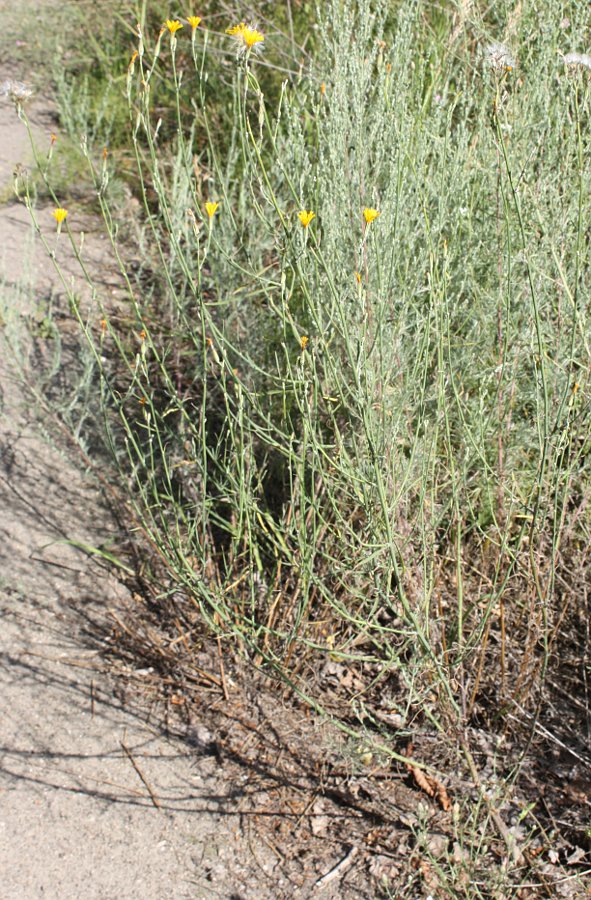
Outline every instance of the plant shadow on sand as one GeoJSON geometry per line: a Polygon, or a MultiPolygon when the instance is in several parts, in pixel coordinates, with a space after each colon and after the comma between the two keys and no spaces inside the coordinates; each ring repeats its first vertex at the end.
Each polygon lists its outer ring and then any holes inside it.
{"type": "MultiPolygon", "coordinates": [[[[413,756],[446,773],[446,785],[454,805],[447,810],[420,790],[411,772],[384,759],[367,756],[280,685],[213,640],[190,631],[179,641],[179,622],[167,621],[163,608],[148,593],[130,591],[131,602],[109,622],[85,615],[83,629],[89,649],[99,640],[101,654],[123,703],[187,745],[199,758],[208,757],[219,781],[215,795],[200,798],[228,815],[236,813],[255,844],[272,849],[275,879],[282,877],[303,891],[343,860],[343,871],[334,876],[342,895],[376,896],[376,891],[441,890],[438,867],[454,864],[459,893],[484,877],[469,852],[471,810],[478,802],[477,792],[440,736],[418,726],[412,735],[413,756]]],[[[589,846],[588,822],[589,790],[584,733],[587,709],[576,698],[558,714],[554,703],[548,703],[529,742],[526,716],[500,747],[498,738],[482,728],[471,728],[467,734],[482,777],[493,787],[520,760],[521,770],[512,795],[502,806],[502,817],[523,852],[510,877],[522,896],[583,896],[589,846]],[[538,858],[552,849],[551,862],[542,865],[538,858]],[[520,748],[529,744],[523,761],[520,748]]],[[[351,715],[339,667],[329,666],[318,676],[332,705],[344,721],[351,715]]],[[[507,860],[507,848],[499,836],[489,845],[491,866],[507,860]]],[[[399,733],[398,745],[402,754],[410,740],[408,728],[399,733]]]]}

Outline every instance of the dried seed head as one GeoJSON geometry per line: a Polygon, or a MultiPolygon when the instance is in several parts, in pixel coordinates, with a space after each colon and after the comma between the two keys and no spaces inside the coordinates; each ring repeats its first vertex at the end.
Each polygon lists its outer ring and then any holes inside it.
{"type": "Polygon", "coordinates": [[[575,66],[579,66],[591,70],[591,55],[573,52],[565,55],[564,60],[565,65],[574,67],[575,66]]]}
{"type": "Polygon", "coordinates": [[[516,67],[516,59],[506,45],[495,42],[488,45],[485,49],[485,56],[487,64],[496,72],[499,73],[510,71],[516,67]]]}
{"type": "Polygon", "coordinates": [[[0,97],[7,97],[14,102],[21,103],[32,96],[32,90],[23,83],[18,81],[5,80],[0,86],[0,97]]]}

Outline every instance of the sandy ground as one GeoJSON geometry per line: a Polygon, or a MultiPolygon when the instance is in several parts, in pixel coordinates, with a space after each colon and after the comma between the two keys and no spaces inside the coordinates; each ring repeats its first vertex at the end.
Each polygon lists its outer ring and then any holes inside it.
{"type": "MultiPolygon", "coordinates": [[[[60,540],[71,539],[97,546],[117,533],[116,525],[100,503],[98,489],[45,434],[30,410],[19,383],[20,371],[7,346],[26,331],[24,326],[51,293],[59,297],[60,287],[38,240],[34,239],[27,210],[9,198],[0,207],[0,546],[0,900],[142,898],[259,898],[278,895],[252,882],[251,868],[240,866],[251,855],[231,803],[232,786],[221,787],[217,759],[206,751],[207,733],[195,732],[204,748],[190,755],[185,742],[169,740],[115,700],[108,683],[95,671],[100,637],[94,624],[109,606],[125,601],[125,590],[98,561],[60,540]]],[[[30,161],[27,135],[10,101],[0,100],[0,189],[11,183],[14,167],[30,161]]],[[[46,147],[54,124],[33,100],[31,111],[40,145],[46,147]]],[[[89,242],[90,265],[106,267],[106,245],[97,236],[89,242]]],[[[49,208],[39,210],[40,228],[54,239],[55,227],[49,208]]],[[[63,265],[76,271],[63,243],[59,248],[63,265]]],[[[0,82],[15,75],[0,65],[0,82]]]]}

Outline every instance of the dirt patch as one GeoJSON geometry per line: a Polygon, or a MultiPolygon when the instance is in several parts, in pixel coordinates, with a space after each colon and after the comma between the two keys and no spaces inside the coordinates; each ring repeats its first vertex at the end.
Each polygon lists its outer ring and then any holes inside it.
{"type": "MultiPolygon", "coordinates": [[[[56,337],[43,332],[43,311],[49,303],[64,311],[63,289],[33,231],[27,210],[11,198],[10,184],[14,170],[28,166],[30,154],[26,132],[9,100],[0,101],[0,185],[7,188],[0,212],[1,307],[0,354],[1,435],[0,440],[0,718],[0,866],[3,898],[129,898],[262,897],[252,873],[253,855],[238,816],[222,801],[230,786],[220,779],[216,757],[166,736],[117,700],[97,658],[103,633],[97,623],[128,599],[128,593],[96,556],[79,550],[80,543],[98,548],[116,545],[121,534],[117,522],[101,501],[97,485],[61,442],[24,384],[37,385],[41,372],[27,370],[27,361],[53,358],[56,337]]],[[[49,114],[33,101],[30,112],[40,146],[48,145],[54,125],[49,114]]],[[[104,242],[97,235],[87,241],[87,258],[95,273],[109,268],[104,242]]],[[[55,242],[55,227],[50,208],[38,209],[39,227],[55,242]]],[[[73,278],[76,265],[64,241],[59,248],[61,264],[73,278]]],[[[62,381],[67,384],[69,349],[61,347],[62,381]]],[[[24,73],[0,69],[0,82],[24,73]]]]}

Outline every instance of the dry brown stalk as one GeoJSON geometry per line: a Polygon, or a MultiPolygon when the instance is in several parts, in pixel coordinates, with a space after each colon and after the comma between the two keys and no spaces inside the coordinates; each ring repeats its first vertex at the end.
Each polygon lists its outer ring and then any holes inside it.
{"type": "Polygon", "coordinates": [[[123,741],[120,741],[120,745],[134,768],[138,776],[144,785],[155,808],[160,810],[161,806],[159,801],[155,794],[146,777],[123,741]]]}
{"type": "Polygon", "coordinates": [[[226,682],[221,643],[221,640],[219,636],[217,636],[217,641],[219,664],[221,685],[225,700],[229,702],[229,694],[226,682]]]}

